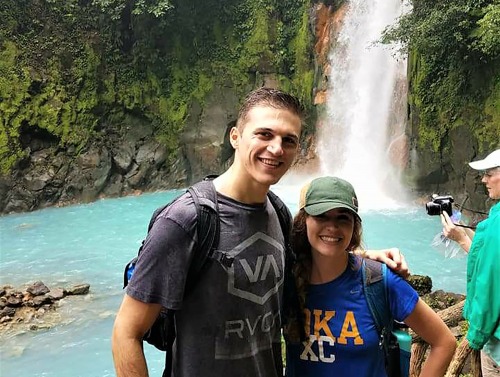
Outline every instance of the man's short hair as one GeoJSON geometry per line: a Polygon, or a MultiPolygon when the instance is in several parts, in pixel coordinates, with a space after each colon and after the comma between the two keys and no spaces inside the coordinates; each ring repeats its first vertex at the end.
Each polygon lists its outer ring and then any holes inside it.
{"type": "Polygon", "coordinates": [[[251,91],[245,98],[239,112],[236,126],[240,129],[242,129],[244,125],[250,110],[258,106],[267,106],[279,109],[287,110],[298,116],[303,122],[304,116],[304,108],[300,102],[299,99],[292,95],[277,89],[262,87],[251,91]]]}

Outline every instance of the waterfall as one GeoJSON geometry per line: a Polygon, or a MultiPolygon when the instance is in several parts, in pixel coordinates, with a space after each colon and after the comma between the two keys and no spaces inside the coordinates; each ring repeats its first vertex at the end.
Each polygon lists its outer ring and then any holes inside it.
{"type": "Polygon", "coordinates": [[[396,60],[388,47],[377,43],[385,27],[393,23],[404,12],[401,0],[350,0],[341,28],[334,37],[329,56],[330,71],[327,104],[327,114],[318,133],[317,151],[320,161],[320,175],[335,175],[346,179],[352,183],[357,191],[361,209],[388,208],[405,204],[404,191],[395,168],[389,158],[388,152],[391,141],[404,136],[404,127],[406,116],[406,60],[396,60]]]}

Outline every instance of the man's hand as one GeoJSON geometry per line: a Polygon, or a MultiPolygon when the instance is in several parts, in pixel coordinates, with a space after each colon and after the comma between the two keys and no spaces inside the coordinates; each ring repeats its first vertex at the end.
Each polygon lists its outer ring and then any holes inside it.
{"type": "Polygon", "coordinates": [[[407,278],[409,275],[409,269],[405,259],[403,255],[398,248],[389,248],[391,249],[373,250],[367,250],[362,253],[362,256],[366,258],[379,261],[386,264],[390,269],[404,278],[407,278]]]}

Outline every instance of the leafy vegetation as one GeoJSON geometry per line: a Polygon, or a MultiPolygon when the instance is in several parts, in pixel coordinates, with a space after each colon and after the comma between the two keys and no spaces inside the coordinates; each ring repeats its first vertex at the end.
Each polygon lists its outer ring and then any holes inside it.
{"type": "Polygon", "coordinates": [[[178,151],[179,135],[186,121],[193,100],[202,105],[214,87],[232,84],[243,95],[261,73],[274,73],[282,84],[310,104],[312,89],[312,62],[308,24],[309,0],[245,0],[238,2],[227,0],[141,0],[133,2],[129,0],[3,0],[0,4],[0,159],[0,171],[5,173],[28,152],[20,141],[22,132],[31,129],[43,129],[62,146],[73,145],[80,149],[89,142],[121,127],[120,120],[128,113],[153,125],[157,138],[167,146],[173,156],[178,151]]]}
{"type": "Polygon", "coordinates": [[[477,139],[479,146],[487,148],[497,146],[500,132],[500,83],[500,3],[495,0],[446,0],[437,2],[429,0],[413,0],[411,3],[412,11],[400,18],[397,24],[385,30],[383,42],[399,42],[403,52],[409,52],[411,81],[409,97],[410,105],[417,109],[419,117],[419,141],[421,149],[430,145],[434,151],[444,151],[448,146],[446,136],[453,127],[465,126],[470,128],[477,139]]]}

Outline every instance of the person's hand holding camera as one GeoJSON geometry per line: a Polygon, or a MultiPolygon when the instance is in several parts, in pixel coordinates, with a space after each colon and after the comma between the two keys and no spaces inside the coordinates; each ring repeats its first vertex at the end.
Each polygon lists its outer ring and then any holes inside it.
{"type": "Polygon", "coordinates": [[[447,212],[443,211],[440,215],[441,220],[443,227],[443,232],[444,236],[456,242],[468,253],[472,242],[472,240],[466,232],[464,228],[458,227],[455,225],[447,212]]]}

